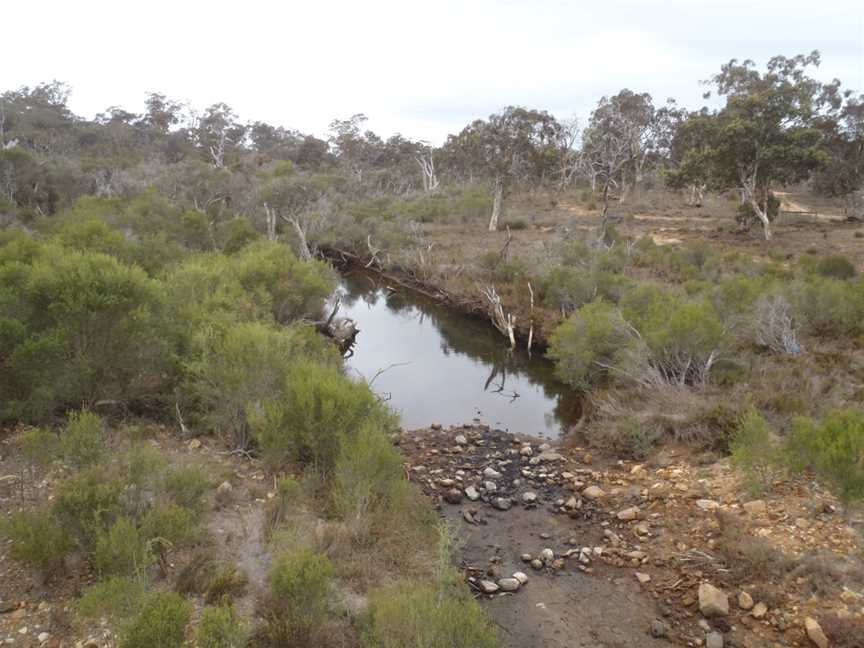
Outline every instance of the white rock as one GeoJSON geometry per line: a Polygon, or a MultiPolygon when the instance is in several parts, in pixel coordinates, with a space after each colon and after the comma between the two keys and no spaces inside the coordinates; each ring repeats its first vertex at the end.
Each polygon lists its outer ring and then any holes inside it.
{"type": "Polygon", "coordinates": [[[523,503],[528,504],[534,504],[537,500],[537,494],[529,491],[522,494],[522,499],[523,503]]]}
{"type": "Polygon", "coordinates": [[[601,488],[595,485],[591,485],[593,486],[589,486],[582,491],[582,495],[588,499],[593,500],[602,498],[607,494],[601,488]]]}
{"type": "Polygon", "coordinates": [[[522,585],[526,584],[529,580],[527,575],[525,573],[521,572],[516,572],[513,574],[513,578],[517,580],[522,585]]]}
{"type": "Polygon", "coordinates": [[[560,454],[551,450],[545,450],[537,457],[540,462],[550,462],[563,461],[565,458],[560,454]]]}
{"type": "Polygon", "coordinates": [[[484,484],[484,489],[489,493],[493,493],[497,492],[497,486],[495,482],[489,481],[485,481],[484,484]]]}
{"type": "Polygon", "coordinates": [[[729,607],[728,598],[725,592],[706,582],[699,585],[698,593],[699,607],[701,612],[705,617],[726,616],[729,614],[729,607]]]}
{"type": "Polygon", "coordinates": [[[472,485],[465,488],[465,494],[467,498],[471,501],[475,501],[479,499],[480,495],[475,486],[472,485]]]}
{"type": "Polygon", "coordinates": [[[48,641],[48,640],[52,636],[47,632],[43,632],[38,635],[38,640],[40,643],[44,643],[48,641]]]}
{"type": "Polygon", "coordinates": [[[514,592],[518,590],[521,585],[520,581],[515,578],[502,578],[498,580],[498,585],[502,591],[509,592],[514,592]]]}
{"type": "Polygon", "coordinates": [[[805,620],[805,628],[808,638],[819,648],[828,648],[829,643],[827,638],[819,623],[811,617],[807,617],[805,620]]]}
{"type": "Polygon", "coordinates": [[[722,633],[715,631],[711,631],[706,637],[705,644],[705,648],[723,648],[724,644],[724,639],[722,633]]]}
{"type": "Polygon", "coordinates": [[[543,562],[548,564],[554,560],[554,551],[550,548],[544,548],[540,554],[540,558],[543,562]]]}
{"type": "Polygon", "coordinates": [[[467,440],[465,436],[463,435],[457,435],[455,438],[455,443],[460,446],[463,446],[468,444],[467,440]]]}
{"type": "Polygon", "coordinates": [[[768,609],[767,605],[763,602],[757,602],[753,608],[751,613],[754,618],[760,619],[764,617],[767,613],[768,609]]]}
{"type": "Polygon", "coordinates": [[[620,511],[617,514],[617,519],[621,521],[631,521],[637,519],[639,515],[639,507],[631,507],[620,511]]]}
{"type": "Polygon", "coordinates": [[[754,606],[754,601],[751,595],[747,591],[743,591],[739,593],[738,600],[738,605],[740,609],[747,610],[751,610],[754,606]]]}
{"type": "Polygon", "coordinates": [[[491,467],[487,467],[483,472],[483,475],[488,479],[499,479],[502,475],[501,473],[491,467]]]}
{"type": "Polygon", "coordinates": [[[500,510],[505,511],[510,509],[512,505],[512,501],[508,498],[499,498],[494,499],[492,503],[494,508],[500,510]]]}
{"type": "Polygon", "coordinates": [[[711,511],[715,510],[719,508],[719,503],[713,500],[707,499],[701,499],[696,501],[696,506],[705,511],[711,511]]]}
{"type": "Polygon", "coordinates": [[[647,584],[651,581],[651,577],[649,574],[641,572],[635,572],[635,576],[639,582],[639,583],[643,584],[647,584]]]}
{"type": "Polygon", "coordinates": [[[478,583],[482,591],[487,594],[491,594],[496,592],[500,589],[498,585],[492,581],[486,580],[482,580],[478,583]]]}

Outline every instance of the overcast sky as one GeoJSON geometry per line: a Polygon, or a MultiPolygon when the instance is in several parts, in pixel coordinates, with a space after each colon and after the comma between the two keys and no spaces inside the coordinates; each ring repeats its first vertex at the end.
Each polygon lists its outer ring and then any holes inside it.
{"type": "Polygon", "coordinates": [[[222,100],[231,105],[243,120],[260,120],[322,135],[331,120],[364,111],[370,118],[369,127],[385,136],[395,133],[438,143],[470,121],[512,104],[546,109],[560,116],[587,115],[598,98],[624,88],[652,93],[657,104],[672,96],[688,107],[701,107],[704,88],[698,84],[731,58],[750,58],[762,64],[774,54],[792,55],[819,49],[824,60],[816,75],[827,80],[836,77],[858,91],[864,90],[864,0],[698,0],[565,2],[554,0],[403,0],[219,1],[36,0],[4,3],[0,33],[0,91],[57,79],[73,86],[70,107],[87,118],[114,104],[141,112],[145,91],[157,91],[200,108],[222,100]]]}

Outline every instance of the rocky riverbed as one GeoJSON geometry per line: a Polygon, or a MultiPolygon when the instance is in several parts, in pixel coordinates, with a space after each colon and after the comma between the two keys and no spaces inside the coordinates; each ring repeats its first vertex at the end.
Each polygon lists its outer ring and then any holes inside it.
{"type": "MultiPolygon", "coordinates": [[[[483,601],[500,628],[504,646],[644,646],[654,642],[707,648],[812,645],[823,647],[824,632],[818,620],[828,615],[864,619],[864,598],[854,572],[855,558],[861,555],[860,535],[840,514],[829,494],[815,490],[798,494],[794,483],[773,499],[757,500],[744,497],[726,461],[694,461],[683,451],[668,450],[646,463],[604,460],[579,447],[564,448],[479,425],[444,428],[437,426],[400,436],[410,478],[437,504],[456,532],[459,561],[467,583],[483,601]],[[783,557],[783,572],[748,573],[731,555],[728,526],[734,523],[763,550],[783,557]],[[846,576],[814,598],[813,585],[825,576],[812,569],[797,569],[816,554],[828,561],[823,569],[846,576]]],[[[744,551],[739,560],[752,561],[755,557],[744,551]]]]}

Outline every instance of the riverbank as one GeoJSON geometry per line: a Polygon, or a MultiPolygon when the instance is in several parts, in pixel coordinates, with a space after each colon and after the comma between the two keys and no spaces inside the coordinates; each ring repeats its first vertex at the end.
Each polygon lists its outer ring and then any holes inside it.
{"type": "Polygon", "coordinates": [[[757,499],[746,496],[727,461],[698,460],[684,448],[667,448],[641,463],[601,456],[577,446],[564,448],[481,426],[457,426],[447,429],[428,428],[402,435],[400,444],[411,480],[418,484],[456,530],[460,540],[457,556],[463,575],[500,629],[503,646],[642,646],[664,642],[679,646],[803,646],[811,642],[804,621],[814,619],[836,634],[838,623],[860,628],[864,614],[864,574],[859,567],[863,546],[854,519],[844,517],[835,498],[806,480],[786,482],[769,497],[757,499]],[[509,580],[518,572],[528,580],[511,592],[509,580]]]}

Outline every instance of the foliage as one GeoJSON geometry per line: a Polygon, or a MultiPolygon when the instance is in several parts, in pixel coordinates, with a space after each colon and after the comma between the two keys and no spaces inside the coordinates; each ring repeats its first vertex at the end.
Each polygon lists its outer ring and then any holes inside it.
{"type": "Polygon", "coordinates": [[[283,554],[276,557],[269,576],[269,593],[261,611],[266,624],[263,632],[271,645],[303,645],[312,638],[327,616],[333,567],[327,557],[307,549],[303,549],[293,554],[283,554]]]}
{"type": "Polygon", "coordinates": [[[91,548],[95,545],[97,536],[108,528],[123,511],[122,497],[124,486],[122,482],[109,475],[105,475],[104,471],[97,467],[93,467],[67,478],[58,484],[52,509],[65,530],[84,548],[91,548]]]}
{"type": "Polygon", "coordinates": [[[240,648],[245,645],[248,632],[246,625],[231,606],[206,606],[201,613],[201,618],[196,629],[196,647],[201,648],[240,648]]]}
{"type": "Polygon", "coordinates": [[[99,416],[91,412],[85,410],[78,412],[70,412],[66,429],[60,437],[60,451],[64,461],[76,469],[84,468],[99,462],[104,452],[104,440],[102,432],[102,421],[99,416]]]}
{"type": "Polygon", "coordinates": [[[864,498],[864,411],[851,408],[831,412],[818,422],[802,416],[794,419],[787,447],[791,466],[798,469],[807,468],[812,469],[818,478],[823,479],[835,488],[839,496],[847,502],[864,498]]]}
{"type": "Polygon", "coordinates": [[[864,285],[837,279],[816,277],[796,282],[789,287],[790,299],[797,317],[801,324],[803,331],[809,334],[827,337],[839,337],[859,335],[864,329],[864,285]]]}
{"type": "Polygon", "coordinates": [[[38,571],[42,578],[46,578],[61,567],[66,556],[72,548],[70,540],[65,530],[47,509],[15,512],[0,525],[0,531],[11,543],[10,554],[13,558],[29,565],[38,571]]]}
{"type": "Polygon", "coordinates": [[[551,335],[548,354],[556,363],[556,373],[564,381],[576,387],[584,389],[592,384],[607,379],[610,374],[610,368],[616,365],[626,349],[633,344],[633,338],[627,324],[617,309],[602,302],[595,302],[584,305],[572,316],[563,322],[551,335]]]}
{"type": "Polygon", "coordinates": [[[106,530],[101,532],[97,537],[93,555],[93,561],[98,573],[104,576],[110,575],[141,578],[154,560],[150,545],[140,532],[133,520],[122,516],[106,530]]]}
{"type": "Polygon", "coordinates": [[[289,460],[311,465],[328,476],[333,469],[343,442],[355,434],[364,423],[376,424],[387,430],[391,425],[389,413],[366,385],[350,380],[334,368],[301,360],[289,369],[284,392],[278,399],[263,403],[260,411],[254,412],[251,422],[252,432],[267,463],[272,466],[278,466],[289,460]]]}
{"type": "Polygon", "coordinates": [[[815,266],[815,270],[819,275],[836,279],[851,279],[856,276],[857,272],[855,267],[849,259],[841,255],[830,255],[821,258],[815,266]]]}
{"type": "Polygon", "coordinates": [[[638,460],[646,458],[654,447],[663,437],[663,429],[649,421],[643,421],[632,415],[612,422],[605,423],[592,432],[590,436],[591,442],[607,450],[617,456],[629,457],[638,460]]]}
{"type": "Polygon", "coordinates": [[[197,521],[197,516],[195,512],[173,504],[157,507],[150,510],[143,519],[141,523],[141,532],[143,537],[153,546],[155,551],[164,556],[169,550],[184,548],[192,545],[200,538],[200,531],[197,521]]]}
{"type": "Polygon", "coordinates": [[[165,492],[173,503],[179,507],[200,513],[207,505],[206,496],[211,489],[213,485],[210,475],[202,464],[193,462],[181,462],[171,467],[165,475],[163,485],[165,492]]]}
{"type": "Polygon", "coordinates": [[[742,416],[731,442],[732,463],[744,473],[748,487],[754,492],[759,493],[769,488],[777,475],[777,471],[781,464],[780,454],[781,450],[775,442],[770,428],[768,424],[755,408],[750,406],[742,416]]]}
{"type": "Polygon", "coordinates": [[[145,587],[142,580],[134,578],[110,576],[87,588],[83,595],[77,602],[77,609],[85,618],[97,619],[106,615],[116,621],[121,621],[132,617],[138,612],[145,595],[145,587]]]}
{"type": "Polygon", "coordinates": [[[408,645],[420,648],[493,648],[498,645],[495,628],[484,614],[478,602],[471,598],[463,587],[438,584],[419,584],[408,581],[377,592],[372,595],[363,634],[363,645],[368,648],[401,648],[408,645]]]}
{"type": "Polygon", "coordinates": [[[192,606],[179,595],[173,592],[159,592],[147,596],[140,612],[130,623],[123,633],[119,644],[120,648],[182,648],[185,637],[185,629],[191,617],[192,606]]]}

